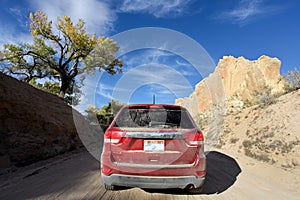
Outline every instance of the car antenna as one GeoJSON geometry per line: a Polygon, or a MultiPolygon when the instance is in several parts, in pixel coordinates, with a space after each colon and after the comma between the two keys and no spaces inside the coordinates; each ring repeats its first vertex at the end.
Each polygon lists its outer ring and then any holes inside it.
{"type": "Polygon", "coordinates": [[[153,96],[153,104],[157,103],[155,102],[156,98],[155,100],[155,93],[153,96]]]}

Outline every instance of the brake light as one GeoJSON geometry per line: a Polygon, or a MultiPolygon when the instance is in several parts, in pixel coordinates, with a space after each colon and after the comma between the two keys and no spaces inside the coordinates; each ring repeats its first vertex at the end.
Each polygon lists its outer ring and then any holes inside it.
{"type": "Polygon", "coordinates": [[[103,174],[108,176],[111,175],[112,171],[113,170],[105,166],[102,166],[101,170],[103,174]]]}
{"type": "Polygon", "coordinates": [[[196,171],[197,176],[202,177],[204,177],[206,175],[206,171],[196,171]]]}
{"type": "Polygon", "coordinates": [[[104,141],[106,143],[111,143],[116,144],[120,143],[120,142],[124,136],[125,136],[126,132],[118,130],[115,130],[114,129],[106,131],[104,141]]]}
{"type": "Polygon", "coordinates": [[[109,130],[107,130],[104,135],[104,143],[110,143],[110,139],[111,131],[109,130]]]}
{"type": "Polygon", "coordinates": [[[195,132],[197,133],[191,133],[187,135],[187,141],[189,145],[195,146],[199,146],[203,145],[204,138],[203,134],[199,131],[195,132]]]}

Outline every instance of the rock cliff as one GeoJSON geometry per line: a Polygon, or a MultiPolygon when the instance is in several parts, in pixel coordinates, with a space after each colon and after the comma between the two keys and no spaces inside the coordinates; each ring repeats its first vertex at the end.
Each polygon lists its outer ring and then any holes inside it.
{"type": "Polygon", "coordinates": [[[257,60],[251,61],[243,57],[235,58],[232,56],[224,56],[219,62],[214,72],[209,76],[196,85],[194,92],[188,97],[175,100],[175,104],[184,106],[191,112],[194,117],[203,112],[210,111],[214,107],[218,107],[243,106],[243,101],[247,100],[251,101],[254,97],[254,92],[265,86],[270,87],[273,93],[281,92],[283,84],[280,80],[280,71],[281,61],[276,58],[271,58],[267,56],[262,56],[257,60]]]}

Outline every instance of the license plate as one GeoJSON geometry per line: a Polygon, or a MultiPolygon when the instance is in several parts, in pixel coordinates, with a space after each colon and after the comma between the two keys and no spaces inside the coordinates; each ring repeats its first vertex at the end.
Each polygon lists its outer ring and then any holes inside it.
{"type": "Polygon", "coordinates": [[[156,152],[164,151],[164,140],[144,140],[144,151],[148,151],[149,153],[149,151],[156,152]]]}

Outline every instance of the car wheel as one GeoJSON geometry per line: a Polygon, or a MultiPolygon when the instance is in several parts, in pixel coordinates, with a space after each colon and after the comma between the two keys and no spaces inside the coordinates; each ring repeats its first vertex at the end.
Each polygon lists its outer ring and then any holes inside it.
{"type": "Polygon", "coordinates": [[[113,185],[108,185],[104,184],[105,189],[108,190],[115,190],[115,186],[113,185]]]}

